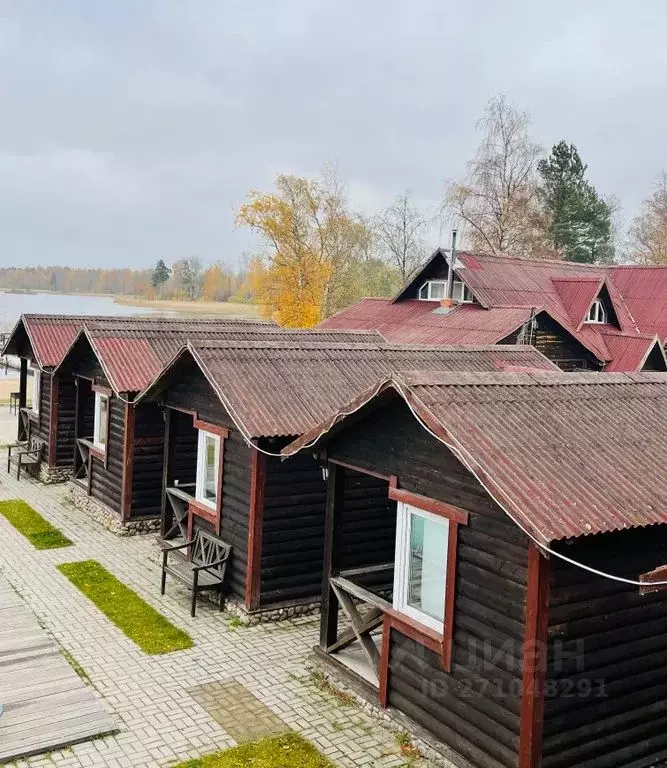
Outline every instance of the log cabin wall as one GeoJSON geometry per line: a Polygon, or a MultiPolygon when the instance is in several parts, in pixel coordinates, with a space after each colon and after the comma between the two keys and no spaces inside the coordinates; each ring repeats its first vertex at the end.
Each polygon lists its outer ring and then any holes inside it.
{"type": "MultiPolygon", "coordinates": [[[[593,768],[650,766],[667,752],[667,590],[641,596],[638,588],[605,579],[552,557],[552,579],[549,618],[549,662],[546,693],[542,768],[568,768],[575,764],[593,768]]],[[[588,537],[561,549],[567,556],[604,571],[637,579],[637,575],[667,563],[667,525],[588,537]]]]}
{"type": "MultiPolygon", "coordinates": [[[[601,370],[603,364],[575,338],[565,331],[563,327],[546,314],[541,313],[537,315],[537,327],[533,332],[532,345],[564,371],[580,371],[584,370],[597,371],[601,370]]],[[[517,344],[520,329],[498,342],[502,344],[517,344]]]]}
{"type": "Polygon", "coordinates": [[[55,465],[61,467],[66,466],[71,467],[74,459],[75,445],[76,388],[74,379],[69,376],[58,376],[58,390],[57,425],[55,448],[55,465]]]}
{"type": "Polygon", "coordinates": [[[267,457],[264,501],[260,589],[260,606],[265,607],[286,602],[293,603],[319,601],[321,592],[326,494],[326,486],[319,463],[310,453],[296,454],[285,462],[276,457],[267,457]]]}
{"type": "Polygon", "coordinates": [[[388,702],[463,755],[471,764],[480,768],[514,768],[518,765],[528,545],[525,536],[490,499],[478,482],[433,438],[418,425],[403,402],[393,401],[332,439],[327,449],[330,458],[388,476],[397,475],[399,487],[458,506],[469,511],[469,525],[459,527],[453,643],[452,674],[445,673],[440,656],[392,628],[390,638],[388,702]]]}
{"type": "Polygon", "coordinates": [[[134,411],[134,435],[132,449],[132,467],[130,517],[159,516],[161,511],[164,449],[165,425],[163,410],[153,402],[137,406],[134,411]]]}
{"type": "Polygon", "coordinates": [[[125,404],[113,394],[109,399],[109,426],[106,449],[106,460],[93,456],[91,464],[91,477],[90,486],[91,496],[120,514],[121,510],[125,424],[125,404]]]}
{"type": "MultiPolygon", "coordinates": [[[[29,417],[31,421],[31,436],[44,442],[45,446],[43,456],[46,457],[48,448],[50,432],[51,404],[51,387],[52,375],[41,371],[37,369],[33,369],[33,376],[40,376],[40,399],[38,415],[30,412],[29,417]]],[[[28,392],[32,392],[32,376],[28,381],[28,392]]]]}
{"type": "MultiPolygon", "coordinates": [[[[245,442],[225,408],[197,365],[191,360],[180,370],[173,386],[168,387],[164,396],[165,406],[196,412],[200,419],[229,429],[230,433],[224,444],[222,511],[220,526],[220,538],[233,546],[227,572],[227,590],[235,597],[243,601],[245,597],[249,522],[251,450],[245,442]]],[[[179,461],[182,468],[170,467],[171,478],[178,477],[181,483],[194,481],[196,474],[197,431],[192,427],[192,414],[181,414],[176,418],[181,420],[180,437],[170,435],[170,462],[179,461]],[[187,449],[189,458],[186,463],[186,456],[176,459],[179,449],[174,450],[179,441],[187,449]],[[188,418],[191,432],[185,430],[185,422],[188,418]],[[181,472],[183,479],[173,473],[177,471],[181,472]]],[[[214,532],[211,524],[196,515],[192,517],[194,531],[198,527],[214,532]]],[[[171,423],[170,434],[174,428],[174,422],[171,423]]]]}

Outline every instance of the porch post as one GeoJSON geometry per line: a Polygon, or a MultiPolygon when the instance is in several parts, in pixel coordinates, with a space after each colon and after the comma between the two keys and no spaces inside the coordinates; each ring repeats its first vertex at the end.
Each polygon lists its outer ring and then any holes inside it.
{"type": "Polygon", "coordinates": [[[337,638],[338,622],[338,599],[330,585],[330,577],[334,574],[339,563],[340,515],[343,503],[345,470],[342,466],[328,462],[328,473],[324,545],[323,575],[321,605],[320,647],[325,653],[329,647],[334,644],[337,638]]]}
{"type": "Polygon", "coordinates": [[[171,430],[171,408],[165,407],[163,411],[165,424],[164,435],[163,460],[162,490],[161,501],[161,537],[164,537],[171,527],[167,520],[167,512],[168,510],[166,490],[170,481],[170,462],[171,450],[170,446],[171,430]]]}
{"type": "Polygon", "coordinates": [[[526,601],[523,653],[523,672],[521,706],[519,768],[539,768],[542,761],[542,752],[545,686],[546,682],[548,629],[550,589],[550,562],[537,546],[531,542],[528,551],[528,577],[526,601]]]}
{"type": "Polygon", "coordinates": [[[21,412],[26,406],[27,398],[27,382],[28,362],[26,357],[20,357],[19,399],[17,439],[20,441],[26,439],[27,435],[24,427],[21,412]]]}

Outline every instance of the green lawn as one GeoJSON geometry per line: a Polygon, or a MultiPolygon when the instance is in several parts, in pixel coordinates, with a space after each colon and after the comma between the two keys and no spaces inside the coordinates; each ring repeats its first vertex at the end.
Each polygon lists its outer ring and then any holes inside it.
{"type": "Polygon", "coordinates": [[[316,750],[314,746],[295,733],[265,739],[261,741],[243,745],[227,750],[215,753],[174,766],[174,768],[334,768],[333,764],[316,750]]]}
{"type": "Polygon", "coordinates": [[[192,647],[193,642],[187,633],[172,625],[169,621],[95,560],[59,564],[58,569],[96,605],[111,621],[144,651],[149,654],[160,654],[192,647]]]}
{"type": "Polygon", "coordinates": [[[29,505],[21,500],[0,501],[0,512],[14,528],[24,535],[32,544],[35,548],[40,550],[65,547],[72,545],[72,541],[63,535],[59,530],[54,527],[29,505]]]}

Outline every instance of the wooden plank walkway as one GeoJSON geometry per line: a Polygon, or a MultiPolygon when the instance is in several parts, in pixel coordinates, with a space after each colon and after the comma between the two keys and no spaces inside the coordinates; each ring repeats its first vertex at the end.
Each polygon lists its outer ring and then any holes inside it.
{"type": "Polygon", "coordinates": [[[4,579],[0,576],[0,702],[5,710],[0,717],[0,764],[26,756],[50,751],[116,731],[115,723],[91,688],[87,687],[60,652],[58,646],[39,625],[34,615],[19,596],[4,579]]]}

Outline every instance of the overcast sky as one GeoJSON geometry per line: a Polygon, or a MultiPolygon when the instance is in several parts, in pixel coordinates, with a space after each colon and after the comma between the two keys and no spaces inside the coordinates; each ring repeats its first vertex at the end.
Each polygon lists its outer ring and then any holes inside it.
{"type": "Polygon", "coordinates": [[[99,0],[0,0],[0,265],[149,266],[161,257],[168,262],[197,253],[205,262],[222,259],[232,263],[256,243],[233,224],[234,211],[250,189],[269,190],[275,173],[316,174],[324,162],[336,161],[355,205],[371,213],[408,186],[428,212],[436,208],[445,180],[461,176],[479,138],[473,127],[489,98],[500,92],[532,115],[534,136],[548,149],[560,137],[576,143],[600,192],[618,197],[629,220],[660,170],[667,167],[667,2],[646,0],[634,5],[614,0],[513,1],[379,0],[99,0]]]}

